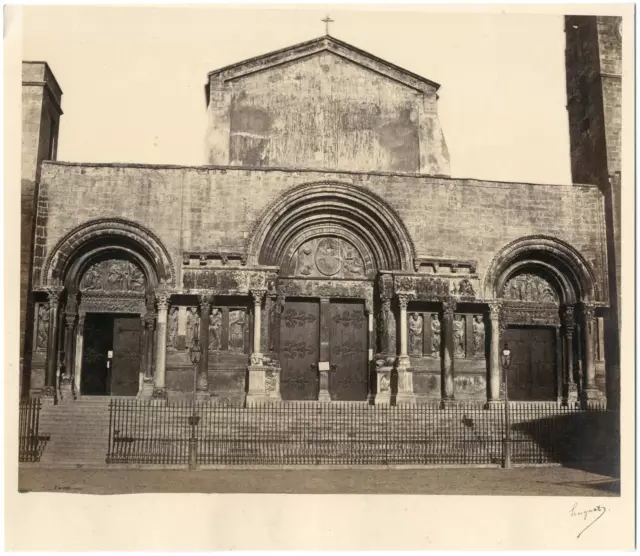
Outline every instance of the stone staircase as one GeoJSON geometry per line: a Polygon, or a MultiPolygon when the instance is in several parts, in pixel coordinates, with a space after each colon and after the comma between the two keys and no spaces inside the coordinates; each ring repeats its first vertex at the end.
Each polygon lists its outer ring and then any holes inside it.
{"type": "Polygon", "coordinates": [[[72,465],[93,466],[104,466],[108,448],[109,426],[109,407],[110,397],[95,396],[87,396],[78,400],[56,405],[50,404],[43,405],[40,415],[40,435],[49,437],[44,447],[40,461],[41,466],[68,466],[72,465]]]}

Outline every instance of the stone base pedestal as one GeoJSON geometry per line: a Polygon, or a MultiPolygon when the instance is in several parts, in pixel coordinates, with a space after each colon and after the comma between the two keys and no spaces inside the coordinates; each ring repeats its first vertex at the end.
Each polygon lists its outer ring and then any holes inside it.
{"type": "Polygon", "coordinates": [[[167,392],[166,388],[162,387],[163,388],[156,387],[154,386],[152,394],[152,398],[158,400],[166,400],[167,398],[167,392]]]}
{"type": "Polygon", "coordinates": [[[319,402],[331,402],[331,397],[328,389],[329,385],[329,370],[320,370],[319,373],[319,383],[320,385],[318,399],[319,402]]]}
{"type": "Polygon", "coordinates": [[[484,404],[484,409],[491,410],[499,410],[497,409],[503,410],[504,405],[504,401],[502,400],[489,400],[484,404]]]}
{"type": "Polygon", "coordinates": [[[390,366],[383,366],[376,369],[376,375],[377,383],[376,392],[374,400],[375,405],[391,405],[391,375],[393,368],[390,366]]]}
{"type": "Polygon", "coordinates": [[[562,403],[566,406],[575,406],[579,400],[577,388],[575,384],[568,386],[566,394],[563,398],[562,403]]]}
{"type": "Polygon", "coordinates": [[[248,378],[248,392],[246,396],[245,403],[247,405],[277,401],[281,400],[279,389],[279,371],[271,367],[263,365],[251,365],[247,367],[249,375],[248,378]]]}
{"type": "MultiPolygon", "coordinates": [[[[441,408],[444,409],[455,407],[457,406],[457,401],[454,399],[442,399],[440,405],[441,408]]],[[[505,404],[502,404],[502,408],[503,406],[505,404]]]]}
{"type": "Polygon", "coordinates": [[[408,356],[399,356],[396,365],[398,382],[396,400],[396,405],[400,405],[415,404],[416,402],[413,390],[413,374],[410,365],[410,360],[408,356]]]}
{"type": "Polygon", "coordinates": [[[211,393],[207,391],[196,391],[195,397],[196,401],[196,402],[200,403],[212,401],[213,397],[211,393]]]}
{"type": "Polygon", "coordinates": [[[147,400],[153,398],[154,390],[153,379],[146,379],[142,378],[140,382],[139,389],[137,396],[138,399],[142,399],[147,400]]]}
{"type": "Polygon", "coordinates": [[[60,382],[58,397],[59,403],[68,403],[75,400],[76,398],[72,380],[71,379],[63,378],[60,382]]]}
{"type": "Polygon", "coordinates": [[[581,404],[583,408],[589,409],[599,407],[606,405],[606,399],[602,392],[596,388],[583,390],[581,398],[581,404]]]}

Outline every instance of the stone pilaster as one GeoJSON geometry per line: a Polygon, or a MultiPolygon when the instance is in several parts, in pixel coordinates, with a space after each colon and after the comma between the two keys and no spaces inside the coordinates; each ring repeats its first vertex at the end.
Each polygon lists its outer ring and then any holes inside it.
{"type": "Polygon", "coordinates": [[[48,301],[49,323],[47,346],[44,396],[57,400],[56,375],[58,352],[58,316],[60,299],[63,289],[62,287],[47,287],[48,301]]]}
{"type": "Polygon", "coordinates": [[[330,315],[330,300],[327,298],[320,298],[320,347],[318,373],[319,373],[319,388],[318,401],[323,402],[330,402],[331,398],[329,390],[329,373],[333,370],[330,365],[330,353],[329,349],[330,327],[329,321],[330,315]]]}
{"type": "Polygon", "coordinates": [[[565,351],[565,363],[563,387],[563,404],[568,405],[574,405],[577,401],[577,387],[574,378],[574,341],[573,337],[575,328],[575,323],[574,306],[565,306],[563,313],[563,323],[565,351]]]}
{"type": "Polygon", "coordinates": [[[143,328],[142,353],[142,360],[139,385],[138,397],[144,399],[148,399],[153,397],[153,378],[152,374],[153,362],[153,336],[155,321],[155,310],[148,310],[145,315],[141,316],[141,321],[143,328]]]}
{"type": "Polygon", "coordinates": [[[585,347],[584,352],[584,387],[582,393],[582,402],[585,407],[589,407],[603,402],[603,397],[595,382],[595,307],[591,304],[583,304],[582,309],[582,318],[584,325],[584,343],[585,347]]]}
{"type": "Polygon", "coordinates": [[[75,354],[74,361],[74,390],[77,399],[81,395],[82,358],[83,354],[84,331],[84,327],[86,315],[83,313],[79,313],[76,330],[75,354]]]}
{"type": "Polygon", "coordinates": [[[154,398],[163,399],[167,397],[165,380],[166,368],[166,350],[167,328],[167,316],[171,293],[164,291],[156,291],[157,315],[156,346],[155,358],[156,366],[156,371],[153,395],[154,398]]]}
{"type": "Polygon", "coordinates": [[[443,313],[442,336],[443,350],[442,365],[441,388],[442,405],[447,406],[455,403],[454,390],[454,347],[453,326],[454,314],[456,303],[454,300],[448,300],[443,303],[443,313]]]}
{"type": "Polygon", "coordinates": [[[63,370],[60,377],[60,400],[66,402],[71,401],[76,399],[74,379],[74,365],[75,345],[74,345],[77,314],[67,312],[65,315],[65,332],[63,370]]]}
{"type": "Polygon", "coordinates": [[[410,359],[408,355],[407,320],[407,308],[410,297],[408,294],[398,294],[400,330],[400,352],[398,356],[396,365],[398,376],[398,389],[396,397],[396,404],[415,404],[415,397],[413,389],[413,376],[410,363],[410,359]]]}
{"type": "Polygon", "coordinates": [[[375,362],[376,382],[375,405],[389,405],[391,402],[391,375],[395,361],[396,354],[395,329],[396,324],[391,305],[391,299],[387,298],[383,298],[378,320],[379,324],[378,343],[380,349],[375,362]]]}
{"type": "Polygon", "coordinates": [[[500,302],[491,302],[489,305],[490,331],[490,344],[489,367],[489,381],[488,404],[490,406],[499,403],[500,399],[501,371],[500,343],[501,337],[501,326],[502,308],[500,302]]]}
{"type": "Polygon", "coordinates": [[[249,405],[253,403],[265,401],[269,400],[270,396],[267,390],[267,372],[269,369],[265,364],[261,338],[262,334],[262,303],[266,293],[266,289],[252,289],[251,292],[254,308],[252,352],[250,358],[250,364],[248,367],[248,388],[246,402],[249,405]]]}
{"type": "Polygon", "coordinates": [[[198,334],[200,353],[200,359],[196,379],[196,398],[201,401],[209,400],[210,396],[209,392],[208,367],[209,339],[209,320],[211,309],[213,302],[213,296],[209,294],[198,295],[198,301],[200,312],[199,334],[198,334]]]}

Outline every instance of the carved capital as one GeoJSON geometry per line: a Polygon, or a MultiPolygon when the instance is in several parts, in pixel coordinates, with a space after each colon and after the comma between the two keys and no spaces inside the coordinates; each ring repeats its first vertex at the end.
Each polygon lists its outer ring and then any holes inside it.
{"type": "Polygon", "coordinates": [[[171,293],[166,291],[156,291],[155,294],[158,310],[167,310],[168,308],[171,296],[171,293]]]}
{"type": "Polygon", "coordinates": [[[455,310],[457,305],[455,300],[447,300],[443,302],[443,316],[453,318],[453,314],[455,310]]]}
{"type": "Polygon", "coordinates": [[[402,293],[404,294],[397,294],[397,296],[399,304],[401,310],[406,310],[408,305],[408,303],[412,296],[410,294],[406,294],[402,293]]]}
{"type": "Polygon", "coordinates": [[[63,291],[63,287],[49,286],[44,290],[48,296],[49,307],[50,309],[54,307],[57,308],[63,291]]]}
{"type": "Polygon", "coordinates": [[[490,302],[488,304],[490,319],[493,320],[498,320],[501,318],[502,314],[502,304],[498,302],[490,302]]]}
{"type": "Polygon", "coordinates": [[[594,322],[595,318],[595,305],[591,304],[586,304],[586,303],[582,305],[582,311],[584,319],[586,324],[590,324],[594,322]]]}
{"type": "Polygon", "coordinates": [[[259,353],[252,353],[250,356],[250,365],[253,366],[262,366],[264,361],[264,357],[263,354],[259,353]]]}
{"type": "Polygon", "coordinates": [[[261,305],[263,299],[265,295],[267,290],[265,289],[253,289],[252,288],[251,293],[253,299],[254,305],[261,305]]]}
{"type": "Polygon", "coordinates": [[[569,305],[564,307],[562,315],[564,324],[566,329],[572,331],[575,326],[575,306],[569,305]]]}
{"type": "Polygon", "coordinates": [[[214,296],[211,294],[200,294],[196,297],[198,297],[198,301],[201,311],[209,312],[210,308],[214,301],[214,296]]]}

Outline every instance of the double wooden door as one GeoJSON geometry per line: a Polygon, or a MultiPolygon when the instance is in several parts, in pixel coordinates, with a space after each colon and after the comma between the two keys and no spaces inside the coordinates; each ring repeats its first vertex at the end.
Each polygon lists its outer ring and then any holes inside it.
{"type": "Polygon", "coordinates": [[[511,352],[511,362],[508,372],[508,395],[511,400],[532,401],[556,400],[557,396],[557,381],[556,340],[555,330],[551,328],[526,328],[510,328],[505,331],[504,338],[511,352]]]}
{"type": "Polygon", "coordinates": [[[141,321],[139,316],[90,313],[86,315],[84,330],[81,388],[82,395],[104,395],[133,396],[138,393],[139,376],[141,365],[141,321]]]}
{"type": "Polygon", "coordinates": [[[280,330],[281,394],[284,400],[317,400],[319,392],[319,363],[329,363],[329,391],[332,400],[364,401],[367,397],[368,389],[367,351],[368,328],[363,302],[333,301],[327,303],[305,300],[287,301],[281,316],[280,330]]]}

